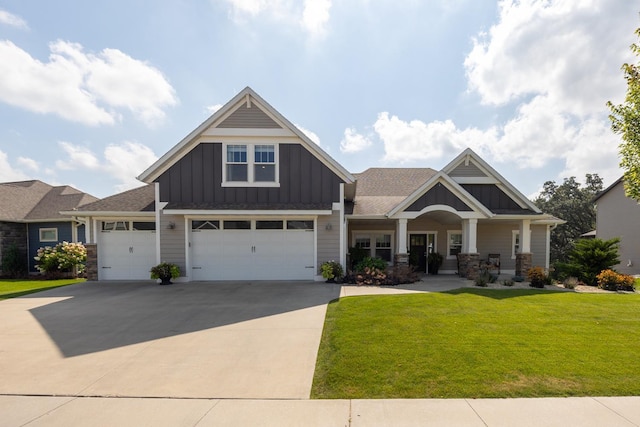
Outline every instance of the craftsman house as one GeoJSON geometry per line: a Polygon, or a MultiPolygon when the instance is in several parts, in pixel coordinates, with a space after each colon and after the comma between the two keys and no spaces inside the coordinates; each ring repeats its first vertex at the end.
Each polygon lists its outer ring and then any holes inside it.
{"type": "Polygon", "coordinates": [[[319,278],[319,265],[333,259],[345,265],[350,247],[358,247],[392,263],[410,259],[427,273],[426,256],[435,250],[445,257],[441,272],[473,275],[491,253],[503,273],[523,272],[531,265],[549,266],[549,231],[562,221],[539,211],[532,203],[472,150],[466,149],[440,171],[428,168],[370,169],[358,174],[351,174],[251,89],[247,87],[137,177],[147,185],[84,206],[71,213],[87,225],[89,246],[88,272],[93,280],[149,279],[149,268],[162,260],[179,264],[185,280],[313,280],[319,278]]]}

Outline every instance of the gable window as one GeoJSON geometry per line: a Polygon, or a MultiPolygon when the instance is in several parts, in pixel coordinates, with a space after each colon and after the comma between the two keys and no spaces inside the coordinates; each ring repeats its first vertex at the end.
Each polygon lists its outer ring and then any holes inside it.
{"type": "Polygon", "coordinates": [[[456,258],[457,254],[461,253],[462,247],[462,231],[448,231],[447,248],[447,258],[451,259],[452,258],[456,258]]]}
{"type": "Polygon", "coordinates": [[[224,146],[225,154],[223,171],[224,173],[222,186],[251,186],[255,187],[264,186],[279,186],[277,146],[276,144],[228,144],[224,146]]]}
{"type": "Polygon", "coordinates": [[[58,240],[58,232],[57,228],[40,228],[39,231],[39,236],[40,242],[57,242],[58,240]]]}

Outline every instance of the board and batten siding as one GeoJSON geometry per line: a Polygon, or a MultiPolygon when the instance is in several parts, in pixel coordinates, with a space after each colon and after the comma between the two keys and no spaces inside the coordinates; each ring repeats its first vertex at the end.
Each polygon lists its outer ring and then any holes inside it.
{"type": "Polygon", "coordinates": [[[333,211],[332,215],[320,216],[317,219],[317,274],[320,274],[320,266],[323,262],[332,261],[340,262],[340,211],[333,211]],[[328,224],[331,224],[330,230],[326,229],[328,224]]]}
{"type": "Polygon", "coordinates": [[[170,215],[160,214],[160,229],[156,231],[160,233],[160,254],[161,262],[168,262],[177,264],[181,272],[181,276],[187,276],[186,265],[185,238],[185,221],[183,216],[179,215],[170,215]],[[174,228],[169,228],[172,223],[174,228]]]}
{"type": "Polygon", "coordinates": [[[222,187],[223,143],[200,143],[158,178],[160,185],[160,200],[168,203],[199,204],[246,204],[246,209],[251,209],[250,205],[265,204],[278,205],[285,209],[287,204],[328,204],[339,201],[341,179],[300,144],[278,144],[279,152],[278,166],[280,187],[222,187]]]}

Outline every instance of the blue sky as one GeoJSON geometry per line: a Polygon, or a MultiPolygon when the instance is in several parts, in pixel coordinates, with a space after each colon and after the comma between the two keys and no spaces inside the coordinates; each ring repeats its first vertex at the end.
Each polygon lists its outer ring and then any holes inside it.
{"type": "Polygon", "coordinates": [[[359,172],[369,167],[431,167],[438,170],[469,146],[526,195],[534,195],[546,181],[575,176],[584,183],[584,173],[599,173],[608,185],[620,176],[617,151],[619,137],[610,131],[606,101],[622,102],[626,87],[620,67],[622,63],[636,60],[628,50],[640,21],[640,8],[630,0],[532,0],[510,1],[468,0],[217,0],[186,2],[171,1],[45,2],[0,0],[0,182],[37,179],[54,184],[68,184],[101,198],[141,184],[134,178],[242,89],[248,85],[350,171],[359,172]]]}

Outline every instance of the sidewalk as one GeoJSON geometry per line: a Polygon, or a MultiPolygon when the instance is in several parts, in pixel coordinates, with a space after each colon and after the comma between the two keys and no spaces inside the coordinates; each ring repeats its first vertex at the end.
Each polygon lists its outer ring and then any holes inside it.
{"type": "Polygon", "coordinates": [[[640,426],[640,397],[600,397],[520,399],[470,399],[356,400],[276,400],[115,398],[8,396],[0,396],[0,427],[69,426],[167,426],[178,427],[235,426],[303,426],[307,427],[344,426],[358,427],[387,426],[485,426],[491,427],[508,426],[565,426],[597,427],[640,426]]]}

